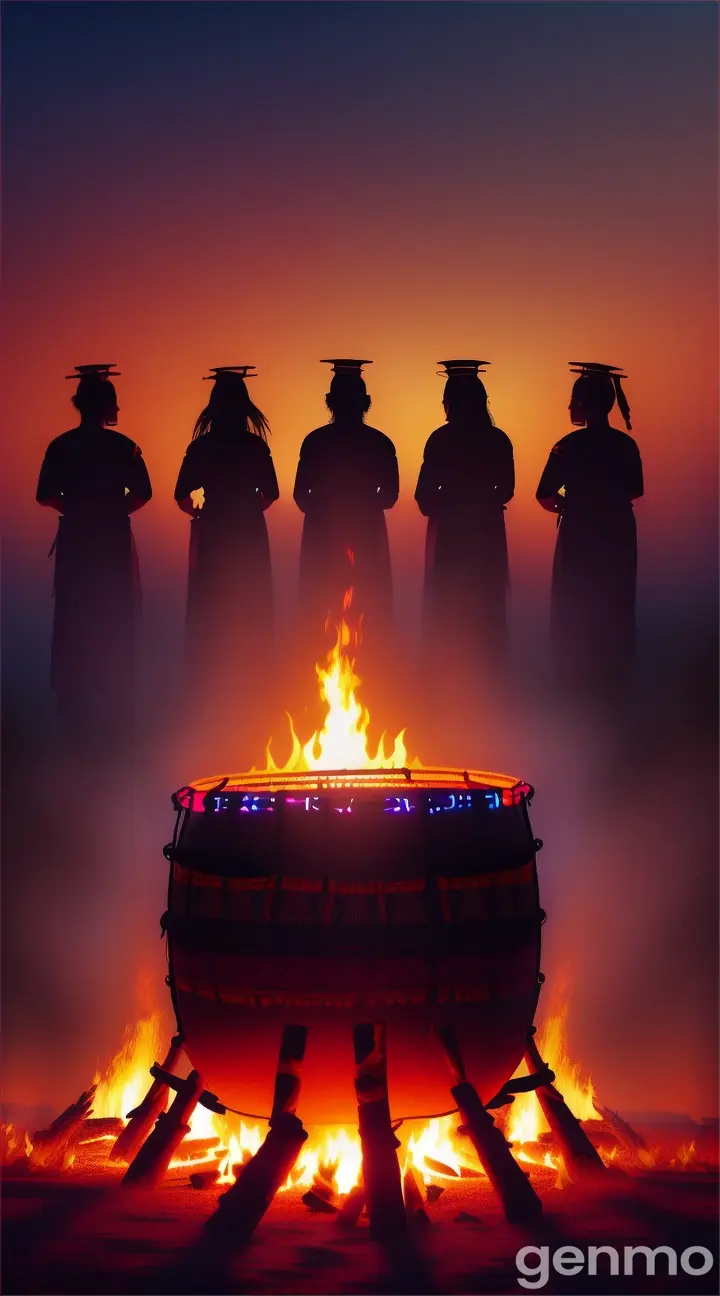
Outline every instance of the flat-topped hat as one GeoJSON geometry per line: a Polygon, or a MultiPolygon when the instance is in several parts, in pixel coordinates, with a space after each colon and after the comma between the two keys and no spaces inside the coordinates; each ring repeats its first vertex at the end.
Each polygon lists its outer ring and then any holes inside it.
{"type": "Polygon", "coordinates": [[[332,365],[334,374],[351,374],[357,377],[361,377],[362,368],[365,365],[374,363],[371,360],[340,358],[322,360],[320,363],[332,365]]]}
{"type": "Polygon", "coordinates": [[[90,378],[95,377],[101,380],[107,380],[112,377],[122,376],[115,368],[115,362],[110,363],[79,365],[74,367],[76,371],[72,374],[65,376],[66,380],[70,380],[79,381],[85,378],[90,378]]]}
{"type": "Polygon", "coordinates": [[[440,376],[452,377],[467,376],[478,377],[491,362],[484,360],[455,359],[453,360],[441,360],[436,362],[443,367],[444,373],[440,376]]]}
{"type": "Polygon", "coordinates": [[[583,376],[600,376],[626,378],[627,374],[623,373],[621,368],[595,362],[568,362],[571,372],[577,373],[583,376]]]}
{"type": "Polygon", "coordinates": [[[220,377],[226,374],[235,374],[244,380],[258,375],[255,371],[256,367],[253,363],[245,365],[234,365],[211,367],[210,374],[204,377],[203,381],[215,381],[220,377]]]}

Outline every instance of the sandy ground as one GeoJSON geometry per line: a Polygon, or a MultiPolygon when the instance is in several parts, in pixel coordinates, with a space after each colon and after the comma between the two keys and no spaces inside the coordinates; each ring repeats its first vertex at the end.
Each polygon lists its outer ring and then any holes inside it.
{"type": "Polygon", "coordinates": [[[193,1191],[185,1173],[153,1194],[123,1190],[114,1176],[6,1174],[3,1185],[3,1290],[5,1296],[73,1294],[144,1296],[157,1293],[254,1293],[258,1296],[358,1293],[520,1293],[514,1256],[521,1247],[611,1245],[618,1248],[622,1272],[624,1245],[672,1246],[679,1254],[689,1245],[710,1248],[716,1261],[706,1276],[668,1276],[665,1257],[658,1257],[656,1277],[648,1277],[641,1257],[635,1275],[561,1276],[551,1271],[542,1290],[548,1293],[660,1293],[664,1296],[718,1293],[718,1188],[716,1172],[705,1169],[624,1174],[609,1171],[601,1186],[556,1188],[554,1171],[534,1168],[532,1179],[545,1204],[541,1221],[529,1229],[508,1226],[486,1180],[455,1181],[429,1209],[431,1227],[412,1226],[398,1245],[384,1248],[370,1240],[365,1216],[351,1232],[340,1231],[332,1216],[309,1213],[296,1190],[278,1196],[248,1245],[230,1248],[224,1256],[204,1251],[201,1243],[202,1223],[213,1211],[219,1190],[193,1191]],[[462,1211],[476,1218],[457,1220],[462,1211]]]}

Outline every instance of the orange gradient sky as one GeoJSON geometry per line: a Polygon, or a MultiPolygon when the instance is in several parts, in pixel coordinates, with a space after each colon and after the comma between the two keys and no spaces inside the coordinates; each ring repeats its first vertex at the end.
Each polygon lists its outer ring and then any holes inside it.
{"type": "Polygon", "coordinates": [[[647,497],[639,507],[642,585],[663,571],[674,584],[713,566],[717,410],[716,165],[714,5],[418,5],[379,5],[283,5],[279,28],[263,5],[203,5],[9,5],[5,12],[4,414],[11,521],[26,556],[46,554],[54,523],[33,504],[36,477],[46,443],[73,423],[65,374],[77,363],[108,358],[119,363],[120,429],[142,444],[156,497],[135,524],[147,580],[155,564],[182,574],[188,523],[171,502],[177,467],[209,387],[201,381],[209,365],[253,361],[260,371],[252,392],[270,419],[282,499],[269,516],[277,560],[292,566],[300,522],[290,498],[298,450],[305,432],[324,420],[325,354],[370,355],[371,420],[395,440],[400,461],[401,499],[391,526],[397,565],[419,580],[423,531],[412,498],[425,438],[442,419],[438,358],[479,352],[493,361],[487,380],[494,417],[514,441],[518,481],[508,521],[514,575],[549,572],[554,526],[533,500],[548,448],[568,430],[569,360],[580,357],[622,365],[646,472],[647,497]]]}

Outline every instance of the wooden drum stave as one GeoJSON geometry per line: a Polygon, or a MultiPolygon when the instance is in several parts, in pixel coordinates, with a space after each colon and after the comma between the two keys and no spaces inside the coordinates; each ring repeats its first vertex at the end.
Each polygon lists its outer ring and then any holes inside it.
{"type": "Polygon", "coordinates": [[[457,786],[364,786],[359,774],[353,787],[316,784],[305,797],[277,786],[261,792],[238,776],[218,791],[196,786],[177,795],[178,825],[170,857],[171,877],[167,920],[171,986],[188,1056],[223,1102],[242,1111],[268,1112],[281,1026],[294,1020],[310,1027],[303,1073],[302,1113],[306,1122],[347,1123],[356,1119],[352,1077],[352,1024],[380,1018],[387,1022],[389,1088],[393,1114],[408,1116],[447,1108],[449,1076],[433,1030],[440,1019],[454,1023],[471,1079],[488,1100],[520,1063],[538,999],[541,915],[533,838],[526,806],[533,790],[509,780],[475,783],[468,777],[457,786]]]}

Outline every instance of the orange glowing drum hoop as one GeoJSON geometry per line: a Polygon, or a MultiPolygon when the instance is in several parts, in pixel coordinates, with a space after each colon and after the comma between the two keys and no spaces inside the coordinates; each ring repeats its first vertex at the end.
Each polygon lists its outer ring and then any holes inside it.
{"type": "Polygon", "coordinates": [[[454,1023],[470,1078],[487,1101],[519,1066],[538,997],[541,923],[535,856],[541,844],[534,838],[527,811],[534,789],[513,777],[479,771],[411,769],[299,773],[254,772],[198,781],[173,796],[177,819],[173,843],[164,851],[171,865],[167,925],[171,992],[188,1057],[223,1103],[242,1112],[269,1112],[281,1028],[291,1021],[309,1026],[299,1112],[306,1123],[346,1123],[355,1120],[352,1025],[360,1021],[385,1020],[387,1025],[389,1087],[392,1115],[410,1117],[448,1109],[450,1077],[433,1029],[440,1020],[454,1023]]]}

